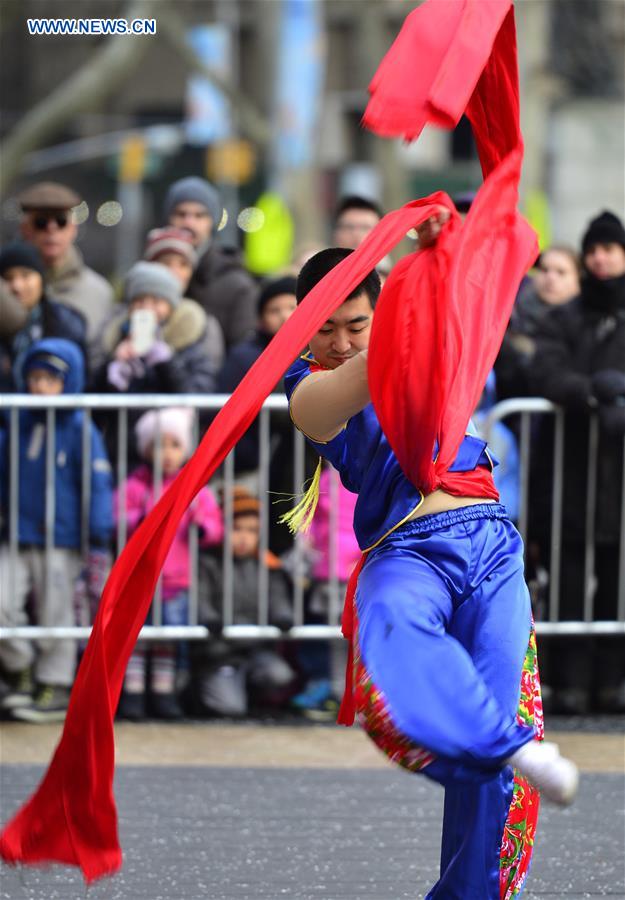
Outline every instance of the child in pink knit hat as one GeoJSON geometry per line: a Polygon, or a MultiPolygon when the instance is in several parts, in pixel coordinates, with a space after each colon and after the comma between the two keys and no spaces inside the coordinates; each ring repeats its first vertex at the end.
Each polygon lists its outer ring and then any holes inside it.
{"type": "MultiPolygon", "coordinates": [[[[116,516],[120,517],[120,506],[124,503],[128,535],[132,534],[174,479],[191,454],[193,410],[186,408],[172,408],[147,412],[136,422],[135,431],[138,452],[146,462],[134,471],[116,495],[116,516]],[[154,476],[160,468],[159,484],[154,476]]],[[[183,518],[163,567],[161,579],[161,625],[188,625],[188,611],[190,572],[189,532],[192,525],[198,526],[200,547],[219,544],[223,536],[223,521],[220,508],[211,490],[205,486],[197,496],[183,518]]],[[[158,641],[153,644],[151,651],[149,697],[146,707],[146,645],[139,642],[128,664],[118,715],[135,720],[143,718],[147,712],[158,718],[169,719],[181,718],[182,712],[176,690],[176,643],[158,641]]],[[[148,622],[154,618],[151,610],[148,622]]]]}

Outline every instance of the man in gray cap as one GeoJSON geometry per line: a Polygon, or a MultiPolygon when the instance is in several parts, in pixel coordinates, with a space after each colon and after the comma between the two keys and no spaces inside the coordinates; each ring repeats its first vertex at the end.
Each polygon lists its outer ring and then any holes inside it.
{"type": "Polygon", "coordinates": [[[71,189],[56,182],[40,182],[24,190],[18,199],[23,215],[20,228],[22,237],[37,248],[44,262],[46,283],[49,293],[57,300],[81,313],[87,321],[89,343],[93,341],[103,322],[112,310],[114,300],[112,287],[103,277],[87,266],[75,244],[78,229],[71,211],[81,203],[81,198],[71,189]]]}
{"type": "Polygon", "coordinates": [[[256,326],[256,303],[258,292],[255,282],[243,266],[238,251],[232,248],[217,246],[214,241],[214,235],[222,218],[223,208],[218,192],[209,182],[198,177],[186,177],[172,184],[166,196],[163,214],[170,225],[188,230],[192,235],[193,243],[200,257],[189,286],[187,294],[201,305],[207,313],[215,316],[221,325],[227,347],[252,335],[256,326]]]}

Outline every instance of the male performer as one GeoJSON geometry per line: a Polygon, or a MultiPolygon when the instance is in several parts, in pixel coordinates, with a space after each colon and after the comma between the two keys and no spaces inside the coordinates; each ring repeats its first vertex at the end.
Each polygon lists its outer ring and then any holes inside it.
{"type": "MultiPolygon", "coordinates": [[[[484,441],[467,432],[442,488],[425,495],[403,473],[371,406],[367,375],[367,355],[375,304],[380,290],[378,275],[372,271],[310,341],[309,352],[293,364],[285,379],[293,421],[317,450],[339,470],[343,484],[358,495],[354,525],[360,547],[366,554],[356,588],[355,701],[361,723],[383,750],[406,768],[423,773],[446,787],[440,879],[427,898],[493,899],[506,896],[500,865],[512,865],[501,850],[512,797],[515,767],[549,799],[564,806],[574,798],[578,778],[575,766],[560,756],[556,747],[533,740],[536,731],[518,718],[522,671],[531,668],[533,645],[529,597],[523,576],[522,542],[499,500],[492,478],[493,462],[484,441]]],[[[303,267],[296,286],[298,303],[330,270],[353,251],[332,248],[316,254],[303,267]]],[[[435,243],[441,224],[436,219],[421,229],[421,246],[435,243]]],[[[524,846],[525,871],[532,847],[524,846]]]]}
{"type": "MultiPolygon", "coordinates": [[[[344,634],[354,625],[356,704],[368,732],[388,754],[410,770],[420,770],[447,787],[441,878],[429,896],[442,900],[506,900],[519,894],[531,851],[538,796],[520,772],[552,799],[565,803],[575,794],[576,769],[540,742],[540,701],[528,599],[523,581],[520,540],[501,506],[491,478],[491,462],[484,443],[464,432],[504,333],[521,277],[537,254],[535,235],[517,211],[521,159],[515,30],[511,0],[435,1],[413,10],[373,78],[364,123],[379,135],[416,140],[425,124],[451,129],[465,112],[471,122],[485,180],[463,225],[447,196],[440,193],[388,213],[355,251],[325,251],[308,262],[300,278],[299,297],[309,295],[283,326],[213,422],[197,452],[132,537],[111,572],[74,687],[61,743],[38,790],[0,833],[0,856],[9,863],[56,861],[80,866],[88,882],[119,868],[122,860],[113,793],[114,741],[112,720],[125,668],[183,513],[253,420],[294,352],[310,341],[311,356],[291,368],[287,387],[293,398],[293,419],[341,472],[344,484],[358,493],[354,529],[367,560],[360,567],[356,616],[351,603],[345,607],[344,634]],[[432,217],[440,204],[451,214],[433,247],[401,259],[392,269],[376,311],[367,370],[366,349],[379,282],[367,274],[409,231],[432,217]]],[[[340,721],[351,721],[353,694],[347,690],[340,721]]]]}

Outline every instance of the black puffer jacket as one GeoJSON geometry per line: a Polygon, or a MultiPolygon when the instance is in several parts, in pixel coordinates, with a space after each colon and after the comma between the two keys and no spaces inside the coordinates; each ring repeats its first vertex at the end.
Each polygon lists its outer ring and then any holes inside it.
{"type": "MultiPolygon", "coordinates": [[[[620,500],[622,491],[623,443],[625,432],[625,276],[603,281],[587,275],[583,283],[581,297],[562,308],[554,310],[544,323],[542,333],[538,338],[532,370],[533,392],[563,406],[566,411],[564,490],[564,540],[583,541],[584,535],[590,414],[597,411],[600,423],[597,495],[596,538],[599,543],[614,544],[618,542],[620,531],[620,500]]],[[[545,459],[544,479],[552,480],[547,471],[550,460],[545,459]]],[[[538,446],[539,457],[546,448],[538,446]]]]}
{"type": "Polygon", "coordinates": [[[551,305],[542,300],[531,282],[520,291],[494,367],[497,380],[497,395],[498,399],[531,395],[531,375],[537,340],[544,330],[544,323],[555,309],[564,307],[551,305]]]}
{"type": "Polygon", "coordinates": [[[258,287],[252,278],[242,265],[239,253],[234,249],[211,245],[199,261],[187,291],[188,295],[199,303],[206,312],[215,316],[221,325],[227,348],[253,334],[256,326],[257,316],[256,304],[259,291],[258,287]]]}
{"type": "Polygon", "coordinates": [[[86,350],[87,324],[85,319],[80,313],[44,296],[41,300],[35,314],[31,313],[21,327],[16,327],[14,333],[5,332],[0,339],[0,390],[10,392],[17,390],[24,390],[24,385],[19,383],[15,373],[21,369],[20,361],[25,355],[29,346],[36,341],[46,338],[66,338],[79,346],[87,363],[86,350]]]}

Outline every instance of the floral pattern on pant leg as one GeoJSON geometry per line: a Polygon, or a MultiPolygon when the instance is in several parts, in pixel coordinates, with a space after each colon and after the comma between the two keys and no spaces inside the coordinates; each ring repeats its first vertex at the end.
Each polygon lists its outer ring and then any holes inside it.
{"type": "MultiPolygon", "coordinates": [[[[533,850],[540,802],[539,792],[519,773],[515,772],[513,794],[504,830],[500,855],[500,900],[509,900],[520,895],[528,873],[533,850]]],[[[523,724],[534,727],[537,741],[544,739],[544,725],[535,633],[533,622],[522,671],[520,700],[517,718],[523,724]]]]}
{"type": "Polygon", "coordinates": [[[387,703],[383,693],[375,684],[371,675],[363,664],[359,648],[357,627],[356,623],[354,638],[354,691],[357,714],[360,725],[381,751],[394,763],[412,772],[418,772],[434,760],[434,755],[411,740],[396,727],[390,716],[387,703]]]}

